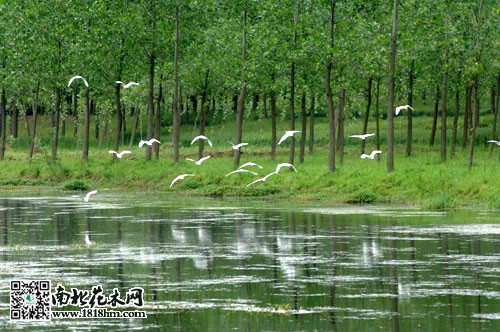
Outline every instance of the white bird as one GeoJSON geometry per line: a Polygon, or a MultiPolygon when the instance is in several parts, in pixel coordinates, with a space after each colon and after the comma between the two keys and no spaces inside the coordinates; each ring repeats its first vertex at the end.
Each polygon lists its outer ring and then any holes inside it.
{"type": "Polygon", "coordinates": [[[244,167],[256,166],[260,168],[261,169],[263,169],[263,167],[255,163],[251,162],[248,162],[244,164],[239,167],[239,169],[246,168],[244,167]]]}
{"type": "Polygon", "coordinates": [[[238,169],[227,174],[226,173],[226,177],[233,174],[238,173],[249,173],[255,175],[255,176],[259,175],[255,172],[244,169],[238,168],[240,169],[238,169]]]}
{"type": "Polygon", "coordinates": [[[359,138],[363,140],[364,140],[368,137],[376,135],[374,134],[365,134],[361,135],[350,135],[349,137],[355,138],[359,138]]]}
{"type": "Polygon", "coordinates": [[[374,150],[369,154],[371,155],[366,154],[362,154],[361,157],[363,159],[374,159],[377,154],[381,154],[383,152],[379,150],[374,150]]]}
{"type": "Polygon", "coordinates": [[[210,158],[211,158],[210,154],[209,156],[204,157],[200,159],[197,161],[193,160],[195,159],[187,158],[184,159],[191,161],[195,163],[195,165],[201,166],[202,163],[206,160],[210,158]]]}
{"type": "Polygon", "coordinates": [[[90,238],[90,234],[87,230],[85,233],[85,244],[88,246],[90,246],[94,244],[95,243],[91,241],[90,238]]]}
{"type": "Polygon", "coordinates": [[[93,191],[88,192],[84,198],[82,199],[86,202],[88,202],[91,196],[97,193],[97,190],[93,190],[93,191]]]}
{"type": "Polygon", "coordinates": [[[123,88],[127,89],[134,85],[139,85],[139,83],[134,82],[130,82],[127,84],[125,84],[121,81],[116,81],[117,84],[122,84],[123,88]]]}
{"type": "Polygon", "coordinates": [[[402,105],[404,106],[400,106],[396,107],[395,111],[395,115],[398,115],[399,114],[401,110],[406,110],[411,109],[413,112],[413,108],[409,105],[402,105]]]}
{"type": "Polygon", "coordinates": [[[273,172],[268,174],[262,178],[260,178],[254,181],[247,185],[247,187],[252,185],[258,182],[262,182],[266,181],[269,177],[276,174],[277,173],[273,172]]]}
{"type": "Polygon", "coordinates": [[[72,83],[75,79],[81,79],[83,80],[86,87],[89,87],[88,82],[81,76],[77,75],[73,77],[69,80],[68,87],[70,87],[72,83]]]}
{"type": "Polygon", "coordinates": [[[201,135],[197,136],[192,140],[191,145],[196,141],[200,139],[204,140],[208,140],[207,141],[210,146],[212,146],[212,142],[205,136],[204,135],[201,135]]]}
{"type": "Polygon", "coordinates": [[[183,174],[178,176],[171,182],[170,187],[171,188],[177,181],[182,180],[186,177],[191,176],[191,177],[195,175],[189,174],[183,174]]]}
{"type": "Polygon", "coordinates": [[[488,140],[488,143],[493,143],[499,146],[500,146],[500,141],[492,140],[488,140]]]}
{"type": "Polygon", "coordinates": [[[286,131],[285,133],[280,139],[278,143],[278,145],[279,145],[288,138],[293,136],[297,133],[299,133],[302,131],[297,131],[293,130],[291,131],[286,131]]]}
{"type": "Polygon", "coordinates": [[[145,144],[149,146],[152,146],[153,143],[156,143],[161,144],[160,141],[154,138],[153,138],[148,141],[142,140],[139,142],[139,148],[143,146],[145,144]]]}
{"type": "Polygon", "coordinates": [[[227,142],[230,143],[232,146],[233,150],[238,150],[243,146],[245,146],[249,144],[250,143],[242,143],[236,144],[236,145],[229,141],[227,142]]]}
{"type": "Polygon", "coordinates": [[[283,167],[287,167],[293,169],[296,173],[297,171],[297,170],[292,164],[288,163],[281,163],[277,165],[276,169],[277,170],[273,173],[278,174],[281,168],[283,167]]]}
{"type": "Polygon", "coordinates": [[[131,154],[133,152],[126,150],[122,151],[119,153],[113,150],[109,150],[108,153],[111,154],[115,154],[117,158],[121,159],[123,156],[123,155],[127,154],[131,154]]]}

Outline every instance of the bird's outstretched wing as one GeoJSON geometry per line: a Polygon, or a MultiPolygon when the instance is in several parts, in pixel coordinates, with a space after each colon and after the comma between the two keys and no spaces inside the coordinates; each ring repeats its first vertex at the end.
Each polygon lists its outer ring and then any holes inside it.
{"type": "Polygon", "coordinates": [[[97,193],[97,190],[93,190],[93,191],[88,192],[85,197],[84,200],[86,202],[88,202],[91,196],[97,193]]]}
{"type": "Polygon", "coordinates": [[[281,163],[277,165],[276,169],[277,170],[273,173],[278,174],[281,168],[283,167],[287,167],[293,169],[296,173],[297,171],[297,170],[292,164],[288,163],[281,163]]]}
{"type": "Polygon", "coordinates": [[[362,135],[351,135],[348,137],[355,138],[361,138],[364,136],[362,135]]]}
{"type": "Polygon", "coordinates": [[[113,154],[118,155],[118,153],[117,152],[113,150],[109,150],[108,152],[109,154],[113,154]]]}
{"type": "Polygon", "coordinates": [[[211,158],[210,154],[209,156],[204,157],[198,160],[197,164],[200,165],[206,160],[210,158],[211,158]]]}
{"type": "Polygon", "coordinates": [[[176,182],[185,178],[186,177],[191,176],[195,176],[191,174],[182,174],[178,176],[171,182],[170,187],[171,188],[176,182]]]}
{"type": "Polygon", "coordinates": [[[190,158],[185,158],[186,160],[196,163],[196,161],[194,159],[190,158]]]}
{"type": "Polygon", "coordinates": [[[149,140],[149,145],[152,145],[154,143],[162,144],[161,143],[158,139],[155,138],[153,138],[149,140]]]}
{"type": "Polygon", "coordinates": [[[255,172],[244,169],[238,169],[236,170],[231,172],[227,174],[226,173],[226,177],[233,174],[238,173],[248,173],[256,176],[259,175],[255,172]]]}
{"type": "Polygon", "coordinates": [[[256,166],[260,168],[260,169],[264,169],[263,168],[262,166],[257,164],[253,162],[248,162],[244,164],[239,167],[239,169],[246,168],[244,167],[256,166]]]}
{"type": "Polygon", "coordinates": [[[140,149],[145,143],[146,145],[147,141],[141,140],[140,141],[138,145],[140,149]]]}
{"type": "Polygon", "coordinates": [[[134,82],[130,82],[122,87],[125,87],[123,88],[127,89],[134,85],[139,85],[139,83],[134,82]]]}
{"type": "Polygon", "coordinates": [[[371,152],[370,157],[372,159],[374,159],[375,155],[380,154],[383,152],[380,150],[375,150],[371,152]]]}
{"type": "Polygon", "coordinates": [[[370,157],[370,156],[366,154],[362,154],[360,157],[361,159],[365,159],[370,157]]]}
{"type": "Polygon", "coordinates": [[[491,143],[496,143],[494,144],[499,143],[498,141],[494,140],[489,140],[486,142],[491,143]]]}
{"type": "Polygon", "coordinates": [[[70,87],[74,80],[77,79],[81,79],[83,80],[86,87],[89,87],[88,82],[81,76],[77,75],[73,77],[69,80],[68,87],[70,87]]]}
{"type": "Polygon", "coordinates": [[[289,137],[292,136],[288,133],[290,132],[285,132],[285,133],[280,139],[278,143],[278,145],[279,145],[289,137]]]}
{"type": "Polygon", "coordinates": [[[264,178],[259,178],[261,179],[258,179],[248,184],[247,187],[248,187],[256,183],[265,181],[264,178]]]}
{"type": "Polygon", "coordinates": [[[122,155],[130,154],[133,152],[126,150],[121,151],[118,155],[117,153],[118,158],[122,158],[124,156],[122,155]]]}

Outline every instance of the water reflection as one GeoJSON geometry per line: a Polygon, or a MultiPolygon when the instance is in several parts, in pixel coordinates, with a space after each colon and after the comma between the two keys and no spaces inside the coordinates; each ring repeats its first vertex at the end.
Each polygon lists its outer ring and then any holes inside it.
{"type": "MultiPolygon", "coordinates": [[[[343,210],[338,214],[331,208],[308,212],[297,208],[266,210],[261,208],[216,206],[222,202],[213,202],[210,209],[191,206],[179,207],[175,201],[154,207],[149,204],[132,207],[126,199],[110,197],[97,204],[97,208],[79,201],[45,197],[0,199],[0,218],[2,237],[2,260],[0,268],[0,303],[8,303],[7,283],[10,279],[44,277],[72,287],[88,288],[99,282],[106,289],[140,286],[145,288],[148,319],[89,322],[75,321],[71,328],[76,331],[169,330],[183,331],[258,330],[390,330],[394,331],[467,329],[488,331],[499,330],[500,262],[497,214],[481,215],[481,219],[470,212],[456,213],[450,218],[445,214],[409,213],[403,216],[385,211],[381,216],[377,207],[371,215],[368,208],[343,210]]],[[[3,319],[0,329],[7,327],[8,307],[3,305],[0,310],[3,319]]],[[[48,331],[68,330],[64,322],[55,321],[48,331]]],[[[31,325],[8,325],[11,330],[29,329],[31,325]]]]}

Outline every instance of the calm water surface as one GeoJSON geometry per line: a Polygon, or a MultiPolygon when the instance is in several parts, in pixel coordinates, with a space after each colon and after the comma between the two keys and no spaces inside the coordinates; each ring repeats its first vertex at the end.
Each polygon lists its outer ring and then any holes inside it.
{"type": "Polygon", "coordinates": [[[88,204],[66,192],[53,197],[38,193],[2,193],[0,200],[0,330],[5,331],[166,331],[323,331],[327,330],[350,331],[500,331],[500,212],[463,211],[451,212],[429,212],[403,207],[340,206],[244,200],[221,201],[169,195],[129,195],[102,191],[88,204]],[[144,287],[147,319],[84,319],[67,321],[57,320],[43,324],[9,323],[9,283],[10,279],[49,279],[68,288],[90,289],[100,283],[108,294],[114,287],[124,291],[136,286],[144,287]],[[86,233],[94,245],[85,245],[86,233]]]}

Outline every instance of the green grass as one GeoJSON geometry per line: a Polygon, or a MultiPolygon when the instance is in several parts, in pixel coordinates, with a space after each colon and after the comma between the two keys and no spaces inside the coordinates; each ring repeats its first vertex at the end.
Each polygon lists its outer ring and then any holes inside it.
{"type": "MultiPolygon", "coordinates": [[[[304,165],[298,162],[298,147],[295,164],[299,173],[284,170],[264,183],[246,187],[255,178],[247,174],[224,177],[233,169],[230,145],[225,141],[234,139],[234,121],[219,123],[214,120],[212,125],[207,128],[206,133],[214,143],[214,148],[206,146],[206,153],[214,156],[199,167],[183,158],[196,156],[197,147],[189,147],[190,139],[198,133],[198,129],[190,125],[183,126],[181,137],[181,161],[174,165],[171,160],[172,148],[166,144],[169,137],[168,128],[163,132],[160,160],[144,161],[144,149],[131,148],[133,154],[121,160],[112,161],[107,152],[111,146],[112,130],[108,134],[109,140],[99,151],[96,140],[91,141],[89,161],[85,163],[81,162],[80,140],[73,138],[72,125],[67,123],[67,138],[63,137],[58,162],[50,162],[50,138],[46,119],[42,119],[42,128],[37,151],[31,163],[27,159],[27,138],[22,136],[17,140],[10,140],[6,152],[6,159],[0,162],[0,186],[52,185],[67,190],[85,190],[89,188],[114,188],[151,191],[173,191],[181,194],[221,197],[248,197],[265,196],[303,200],[320,200],[343,203],[395,203],[412,204],[431,209],[444,209],[465,206],[500,208],[500,191],[499,152],[497,148],[491,153],[485,142],[489,137],[491,116],[485,113],[481,119],[481,125],[478,131],[473,171],[467,171],[467,151],[458,146],[456,156],[446,162],[441,162],[439,154],[439,123],[435,146],[429,147],[431,120],[427,115],[430,107],[422,105],[423,113],[414,119],[414,148],[412,157],[404,157],[406,130],[406,117],[396,117],[396,140],[395,173],[386,173],[384,153],[381,162],[360,159],[360,140],[346,138],[344,164],[338,164],[336,172],[329,174],[327,166],[328,123],[324,117],[317,117],[315,131],[316,143],[314,153],[306,156],[304,165]],[[169,185],[173,178],[181,173],[194,173],[195,177],[187,178],[169,190],[169,185]]],[[[279,147],[275,162],[270,159],[270,119],[247,119],[244,125],[243,141],[250,142],[249,146],[243,149],[242,162],[253,161],[263,165],[265,170],[257,170],[261,176],[274,170],[276,163],[288,161],[288,144],[279,147]]],[[[362,120],[350,118],[347,122],[345,131],[347,135],[361,132],[362,120]]],[[[280,120],[278,124],[278,136],[288,128],[288,120],[280,120]]],[[[374,149],[375,139],[368,139],[366,150],[374,149]]],[[[381,135],[386,135],[385,121],[381,121],[381,135]]],[[[374,124],[372,119],[369,125],[369,132],[373,132],[374,124]]],[[[386,138],[382,137],[382,150],[386,138]]],[[[459,140],[462,133],[460,125],[459,140]]]]}

